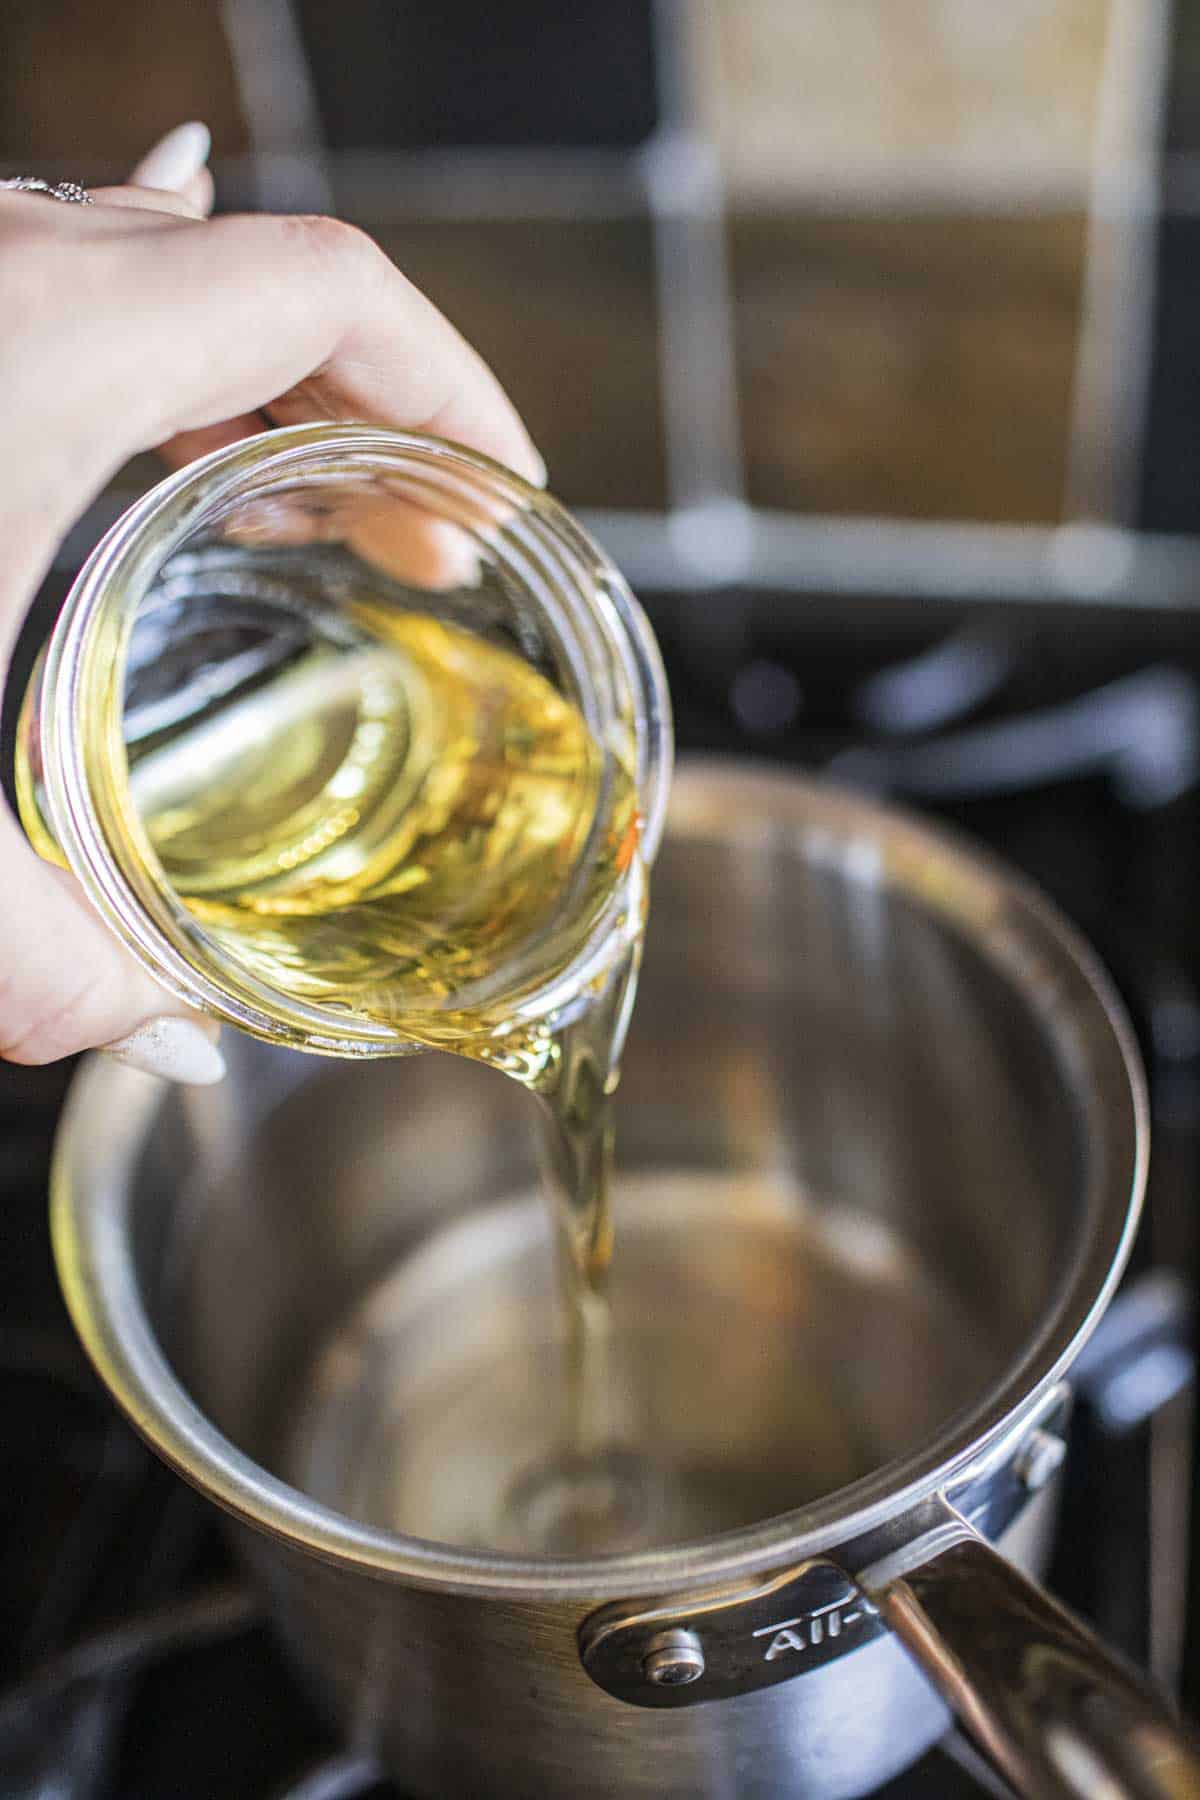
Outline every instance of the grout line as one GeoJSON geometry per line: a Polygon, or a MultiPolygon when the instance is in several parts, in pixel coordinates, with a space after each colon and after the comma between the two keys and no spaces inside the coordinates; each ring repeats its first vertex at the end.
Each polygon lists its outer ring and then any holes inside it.
{"type": "MultiPolygon", "coordinates": [[[[349,150],[323,152],[321,160],[332,198],[339,207],[375,223],[426,220],[572,221],[578,218],[647,219],[647,154],[645,150],[492,150],[463,149],[349,150]]],[[[252,158],[224,158],[218,166],[220,175],[238,185],[256,171],[269,193],[288,187],[311,159],[311,153],[265,149],[252,158]]]]}
{"type": "Polygon", "coordinates": [[[745,560],[745,543],[739,524],[744,488],[729,275],[726,258],[723,195],[718,152],[700,126],[697,103],[697,60],[713,42],[712,8],[705,0],[655,0],[655,48],[661,108],[660,130],[646,151],[646,186],[652,221],[659,341],[659,369],[669,498],[672,511],[708,523],[694,579],[730,579],[745,560]]]}
{"type": "MultiPolygon", "coordinates": [[[[1029,606],[1092,605],[1171,614],[1200,612],[1200,538],[1074,525],[1048,526],[783,513],[745,507],[742,516],[749,551],[738,582],[748,592],[787,598],[840,595],[907,601],[1009,602],[1029,606]]],[[[694,515],[575,507],[582,525],[602,543],[642,594],[696,592],[697,549],[684,542],[695,523],[694,515]]],[[[53,566],[60,573],[75,573],[103,533],[141,493],[114,485],[98,498],[63,540],[53,566]]]]}
{"type": "MultiPolygon", "coordinates": [[[[747,556],[737,579],[742,590],[780,597],[844,595],[867,598],[1056,606],[1064,603],[1177,613],[1200,611],[1200,539],[1147,534],[1100,526],[1049,526],[781,513],[745,507],[741,516],[747,556]]],[[[699,545],[684,542],[693,522],[686,517],[580,508],[581,522],[601,541],[639,592],[695,592],[699,545]]]]}
{"type": "MultiPolygon", "coordinates": [[[[702,160],[708,141],[695,131],[666,133],[634,149],[475,148],[336,150],[322,153],[326,173],[338,201],[386,222],[411,218],[571,220],[580,216],[631,219],[647,218],[651,183],[659,183],[653,202],[657,215],[690,217],[707,207],[719,216],[722,204],[709,195],[702,160]],[[669,177],[689,174],[687,158],[692,157],[691,177],[677,191],[669,177]]],[[[1086,185],[1063,174],[1034,182],[993,179],[983,171],[972,177],[905,171],[892,166],[874,187],[841,180],[836,170],[823,187],[751,192],[739,201],[739,212],[763,219],[813,220],[850,216],[876,220],[893,210],[916,217],[1052,218],[1087,208],[1086,185]]],[[[262,150],[253,157],[226,156],[216,166],[225,179],[243,183],[257,165],[268,185],[291,182],[295,163],[311,160],[307,152],[262,150]]],[[[1200,185],[1195,169],[1189,174],[1193,191],[1200,185]]]]}
{"type": "Polygon", "coordinates": [[[583,218],[646,220],[647,153],[641,146],[630,149],[557,150],[549,148],[414,150],[403,152],[341,152],[329,162],[338,203],[382,221],[392,218],[550,220],[570,222],[583,218]]]}
{"type": "Polygon", "coordinates": [[[290,0],[221,0],[220,13],[252,146],[252,182],[257,202],[276,210],[326,213],[334,210],[321,126],[308,60],[290,0]]]}
{"type": "MultiPolygon", "coordinates": [[[[569,221],[581,215],[626,220],[648,217],[647,185],[664,146],[652,142],[634,149],[586,148],[329,149],[268,147],[212,159],[221,184],[249,192],[257,177],[270,197],[310,180],[317,158],[334,198],[379,220],[460,218],[569,221]]],[[[1059,218],[1064,211],[1085,211],[1090,193],[1067,169],[1033,179],[994,170],[938,170],[892,162],[886,170],[865,172],[861,181],[834,169],[820,187],[800,183],[788,189],[748,189],[739,195],[738,213],[799,222],[849,216],[876,220],[892,210],[917,217],[1059,218]]],[[[1200,211],[1200,153],[1174,153],[1163,162],[1169,210],[1200,211]]],[[[665,181],[656,203],[664,215],[695,210],[695,196],[676,196],[665,181]]],[[[127,171],[123,163],[98,161],[89,165],[92,185],[117,184],[127,171]]],[[[79,162],[44,159],[39,166],[48,181],[77,177],[79,162]]],[[[23,167],[0,161],[0,175],[19,175],[23,167]]]]}
{"type": "Polygon", "coordinates": [[[1161,131],[1168,81],[1172,0],[1109,0],[1109,26],[1097,106],[1097,113],[1063,509],[1065,518],[1132,525],[1136,515],[1152,359],[1161,131]]]}

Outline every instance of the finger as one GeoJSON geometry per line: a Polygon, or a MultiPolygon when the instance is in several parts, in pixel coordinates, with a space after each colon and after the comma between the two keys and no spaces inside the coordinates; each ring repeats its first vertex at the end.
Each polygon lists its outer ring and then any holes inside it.
{"type": "Polygon", "coordinates": [[[212,143],[207,125],[195,120],[167,132],[140,161],[124,187],[94,187],[91,198],[100,205],[136,207],[149,212],[173,212],[177,218],[204,219],[212,212],[212,178],[206,165],[212,143]]]}
{"type": "Polygon", "coordinates": [[[154,195],[170,194],[173,198],[184,202],[192,216],[206,218],[212,213],[215,196],[215,189],[211,173],[205,166],[194,173],[176,189],[157,188],[147,183],[137,182],[136,187],[154,195]]]}
{"type": "Polygon", "coordinates": [[[206,164],[212,140],[207,126],[195,120],[175,128],[158,141],[134,168],[127,185],[90,190],[94,202],[197,218],[206,218],[213,208],[214,192],[212,178],[206,164]]]}
{"type": "Polygon", "coordinates": [[[118,207],[128,210],[200,221],[206,216],[206,210],[197,205],[185,194],[130,185],[89,189],[93,202],[97,206],[118,207]]]}
{"type": "Polygon", "coordinates": [[[411,586],[435,592],[473,586],[479,578],[480,559],[469,535],[461,528],[393,495],[382,503],[369,496],[356,496],[342,507],[336,525],[344,541],[365,561],[411,586]]]}
{"type": "Polygon", "coordinates": [[[362,559],[410,586],[438,592],[476,584],[480,571],[480,554],[467,531],[392,492],[384,496],[350,491],[318,508],[305,506],[299,496],[266,495],[253,498],[227,516],[222,527],[227,540],[254,547],[319,543],[346,544],[362,559]]]}
{"type": "Polygon", "coordinates": [[[215,194],[211,173],[206,169],[201,169],[178,190],[154,188],[142,183],[109,192],[122,197],[119,203],[139,204],[138,196],[144,195],[148,198],[141,202],[145,206],[195,218],[207,218],[212,210],[215,194]]]}
{"type": "Polygon", "coordinates": [[[432,431],[483,451],[541,485],[545,467],[497,379],[448,322],[363,234],[326,218],[235,216],[131,240],[120,264],[121,298],[127,321],[116,356],[133,388],[127,419],[144,434],[136,449],[267,407],[279,423],[318,419],[351,419],[432,431]]]}
{"type": "Polygon", "coordinates": [[[217,449],[224,448],[269,429],[272,422],[263,412],[255,412],[190,431],[184,431],[156,447],[159,454],[171,469],[178,469],[217,449]]]}
{"type": "Polygon", "coordinates": [[[0,1059],[38,1065],[127,1036],[152,1018],[187,1018],[209,1033],[211,1025],[157,985],[106,928],[71,875],[38,859],[9,814],[0,814],[0,864],[5,872],[0,894],[0,931],[5,945],[4,972],[0,987],[0,1059]]]}
{"type": "Polygon", "coordinates": [[[208,174],[206,166],[211,147],[211,133],[201,121],[190,121],[176,127],[159,140],[135,167],[129,179],[133,185],[151,189],[172,191],[187,198],[207,212],[211,206],[211,179],[204,185],[199,178],[208,174]],[[201,205],[206,192],[209,196],[209,205],[201,205]]]}
{"type": "Polygon", "coordinates": [[[404,426],[475,448],[515,470],[536,486],[546,486],[547,467],[494,373],[442,314],[391,264],[388,299],[377,315],[354,325],[314,375],[265,407],[274,423],[282,425],[333,420],[404,426]]]}

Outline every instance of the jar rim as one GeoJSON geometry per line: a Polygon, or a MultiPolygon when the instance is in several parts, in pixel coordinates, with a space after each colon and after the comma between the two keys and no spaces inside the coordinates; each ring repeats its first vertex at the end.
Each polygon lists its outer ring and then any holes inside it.
{"type": "MultiPolygon", "coordinates": [[[[99,756],[90,754],[80,721],[93,713],[98,682],[111,692],[115,657],[119,685],[128,635],[139,604],[164,565],[199,531],[240,501],[307,475],[329,479],[331,460],[348,476],[415,471],[485,498],[503,512],[488,547],[498,564],[518,556],[553,569],[554,597],[523,580],[537,607],[558,606],[558,625],[597,680],[614,682],[630,719],[644,863],[652,862],[663,830],[673,754],[669,701],[661,658],[646,616],[611,560],[557,501],[482,454],[429,435],[367,425],[322,423],[278,428],[213,452],[154,486],[113,525],[92,553],[71,589],[47,648],[41,695],[41,730],[48,806],[62,853],[109,927],[155,979],[183,1001],[267,1040],[318,1053],[351,1056],[398,1054],[424,1047],[394,1028],[293,998],[222,957],[189,918],[146,845],[135,855],[105,823],[102,757],[125,770],[119,709],[105,708],[99,756]]],[[[621,883],[565,967],[514,987],[513,1024],[524,1027],[563,1013],[608,967],[628,901],[621,883]]],[[[459,992],[455,1007],[472,1004],[470,993],[459,992]]]]}

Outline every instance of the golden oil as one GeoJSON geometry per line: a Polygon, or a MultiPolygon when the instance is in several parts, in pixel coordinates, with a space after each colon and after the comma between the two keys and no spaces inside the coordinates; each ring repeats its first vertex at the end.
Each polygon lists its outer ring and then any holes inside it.
{"type": "MultiPolygon", "coordinates": [[[[554,1542],[604,1543],[607,1521],[576,1514],[576,1487],[591,1493],[610,1442],[605,1278],[612,1250],[608,1190],[619,1054],[634,994],[645,899],[637,793],[628,771],[605,761],[579,708],[518,653],[432,614],[364,603],[345,607],[336,637],[313,635],[285,665],[128,743],[128,801],[164,878],[210,943],[271,990],[388,1027],[412,1041],[490,1062],[537,1093],[541,1106],[547,1184],[557,1220],[567,1324],[568,1443],[518,1504],[545,1511],[542,1486],[551,1490],[554,1542]],[[514,1027],[514,998],[501,979],[536,944],[538,979],[571,963],[618,889],[635,915],[621,956],[569,1024],[514,1027]]],[[[41,806],[29,749],[35,735],[27,716],[19,733],[18,794],[24,827],[40,854],[63,860],[41,806]]]]}
{"type": "MultiPolygon", "coordinates": [[[[602,794],[603,760],[579,709],[519,654],[432,615],[364,605],[349,610],[356,633],[348,640],[310,639],[303,654],[264,683],[129,747],[129,797],[164,877],[208,939],[269,989],[386,1026],[415,1041],[487,1056],[513,1057],[495,984],[531,945],[539,945],[539,975],[571,961],[637,854],[638,817],[633,783],[620,766],[602,794]],[[490,997],[473,1008],[457,998],[482,987],[490,997]]],[[[40,853],[59,859],[26,758],[18,761],[18,794],[25,828],[40,853]]]]}

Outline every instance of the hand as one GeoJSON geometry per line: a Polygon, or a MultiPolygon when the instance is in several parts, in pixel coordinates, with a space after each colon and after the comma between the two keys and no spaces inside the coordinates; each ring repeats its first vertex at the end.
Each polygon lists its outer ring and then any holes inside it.
{"type": "MultiPolygon", "coordinates": [[[[158,145],[124,188],[94,190],[92,207],[68,205],[31,194],[0,191],[0,481],[0,677],[26,608],[64,532],[93,495],[131,455],[155,445],[174,466],[272,425],[342,418],[423,430],[478,448],[541,485],[546,471],[513,407],[482,360],[364,234],[331,218],[207,215],[212,197],[204,127],[187,125],[158,145]]],[[[127,1059],[188,1079],[216,1079],[223,1070],[212,1026],[156,985],[100,922],[72,876],[37,860],[14,819],[0,807],[0,1058],[37,1064],[128,1038],[127,1059]]]]}

